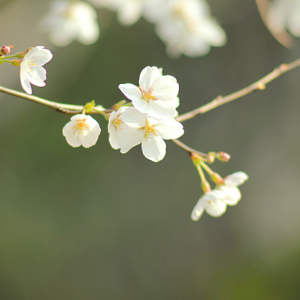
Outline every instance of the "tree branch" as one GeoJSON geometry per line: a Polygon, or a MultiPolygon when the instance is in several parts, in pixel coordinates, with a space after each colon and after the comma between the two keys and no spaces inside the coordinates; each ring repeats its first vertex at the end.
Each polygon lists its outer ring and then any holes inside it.
{"type": "Polygon", "coordinates": [[[300,59],[298,59],[289,64],[283,64],[264,77],[249,86],[238,91],[223,97],[224,96],[219,96],[210,102],[198,108],[186,113],[179,116],[175,119],[179,122],[185,121],[193,118],[199,114],[203,114],[215,108],[242,97],[251,93],[256,90],[261,90],[265,89],[266,84],[272,81],[281,75],[299,66],[300,66],[300,59]]]}

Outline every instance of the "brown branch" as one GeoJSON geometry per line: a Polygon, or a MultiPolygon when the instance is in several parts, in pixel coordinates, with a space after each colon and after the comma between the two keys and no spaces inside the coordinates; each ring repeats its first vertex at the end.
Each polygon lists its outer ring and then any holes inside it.
{"type": "Polygon", "coordinates": [[[223,97],[224,96],[219,96],[210,102],[200,107],[177,117],[176,120],[180,122],[188,120],[193,118],[199,114],[203,114],[215,108],[242,97],[251,93],[256,90],[263,90],[267,84],[275,79],[281,75],[299,66],[300,66],[300,59],[298,59],[289,64],[283,64],[264,77],[249,86],[238,91],[223,97]]]}

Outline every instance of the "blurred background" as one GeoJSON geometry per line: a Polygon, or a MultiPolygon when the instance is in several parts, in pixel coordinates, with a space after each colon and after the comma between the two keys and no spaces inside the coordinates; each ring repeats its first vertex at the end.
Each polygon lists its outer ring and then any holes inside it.
{"type": "MultiPolygon", "coordinates": [[[[232,158],[228,163],[215,162],[211,167],[223,176],[239,171],[245,171],[250,178],[241,188],[242,200],[236,207],[230,207],[221,218],[212,218],[205,213],[198,223],[190,220],[190,212],[202,194],[199,177],[187,154],[171,142],[167,142],[167,156],[158,164],[144,158],[139,145],[123,156],[108,144],[107,123],[101,116],[95,116],[103,130],[97,144],[89,149],[69,147],[62,135],[62,129],[70,117],[55,112],[48,108],[6,95],[0,95],[1,150],[0,157],[0,299],[11,300],[93,299],[110,300],[184,300],[195,299],[204,300],[227,299],[286,300],[299,299],[300,237],[300,165],[299,156],[300,68],[285,74],[268,85],[266,90],[254,93],[184,123],[185,134],[180,140],[203,152],[214,151],[228,152],[232,158]]],[[[175,76],[180,84],[181,114],[211,101],[217,95],[227,95],[256,81],[284,62],[290,62],[300,57],[300,43],[297,39],[292,50],[285,49],[271,35],[263,24],[253,0],[209,0],[212,12],[227,33],[228,41],[224,47],[214,48],[205,57],[171,59],[166,55],[165,46],[154,33],[153,26],[142,19],[130,27],[123,27],[116,20],[116,14],[103,9],[97,9],[101,32],[99,40],[89,47],[75,42],[64,48],[57,48],[50,43],[46,34],[39,30],[38,24],[49,8],[51,1],[29,0],[0,0],[1,45],[14,44],[13,53],[23,51],[32,46],[43,45],[54,53],[54,58],[47,66],[47,85],[43,88],[33,87],[33,94],[46,99],[72,104],[84,104],[94,99],[96,103],[108,107],[124,98],[118,88],[119,83],[137,83],[140,72],[146,65],[163,67],[164,73],[175,76]]],[[[1,85],[21,91],[18,68],[3,64],[1,68],[1,85]]]]}

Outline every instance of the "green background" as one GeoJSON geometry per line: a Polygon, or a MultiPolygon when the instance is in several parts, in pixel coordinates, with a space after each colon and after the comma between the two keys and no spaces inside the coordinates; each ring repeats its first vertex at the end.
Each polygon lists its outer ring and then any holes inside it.
{"type": "MultiPolygon", "coordinates": [[[[199,222],[190,221],[190,212],[202,194],[199,177],[187,154],[171,142],[167,142],[167,156],[159,164],[144,159],[139,145],[125,155],[113,150],[108,143],[107,122],[100,116],[95,116],[103,130],[95,147],[74,149],[67,144],[61,130],[70,118],[49,109],[8,95],[0,95],[0,300],[64,300],[68,299],[135,300],[203,300],[227,299],[234,300],[288,300],[299,299],[300,239],[300,184],[299,139],[300,117],[300,68],[285,74],[268,85],[266,90],[257,92],[184,123],[185,134],[180,140],[203,152],[214,151],[227,151],[233,158],[227,163],[216,162],[212,168],[223,176],[242,170],[251,178],[241,187],[242,199],[238,206],[228,208],[226,214],[217,219],[204,214],[199,222]]],[[[101,38],[92,46],[84,46],[76,42],[65,48],[56,48],[38,28],[38,24],[50,5],[50,1],[21,0],[17,1],[0,1],[1,43],[14,45],[16,53],[32,46],[43,45],[54,53],[54,59],[46,65],[48,75],[45,88],[33,87],[33,94],[50,100],[72,104],[84,104],[94,99],[96,103],[108,107],[124,98],[118,88],[119,83],[138,83],[139,72],[147,65],[163,67],[165,74],[175,76],[180,84],[181,114],[211,101],[217,95],[227,95],[256,81],[284,62],[290,62],[300,56],[300,41],[295,40],[294,49],[288,50],[276,42],[261,22],[254,0],[209,0],[213,14],[221,23],[228,36],[228,44],[221,48],[214,48],[205,57],[171,59],[166,56],[164,44],[156,37],[152,25],[143,20],[131,27],[123,27],[118,24],[113,13],[98,9],[101,38]]],[[[18,68],[1,64],[1,85],[21,91],[18,68]]]]}

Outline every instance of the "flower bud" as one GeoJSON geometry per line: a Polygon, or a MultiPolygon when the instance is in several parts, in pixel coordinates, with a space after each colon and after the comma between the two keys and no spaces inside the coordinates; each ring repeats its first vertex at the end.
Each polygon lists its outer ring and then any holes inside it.
{"type": "Polygon", "coordinates": [[[211,164],[212,163],[215,161],[215,157],[214,153],[210,152],[210,154],[209,152],[206,158],[207,163],[211,164]]]}
{"type": "Polygon", "coordinates": [[[11,52],[11,49],[14,47],[10,45],[8,46],[2,46],[0,50],[0,55],[4,55],[3,54],[5,55],[11,52]]]}
{"type": "Polygon", "coordinates": [[[12,65],[17,66],[19,67],[21,64],[22,60],[13,60],[11,61],[12,65]]]}
{"type": "Polygon", "coordinates": [[[217,152],[217,157],[220,161],[225,162],[229,161],[230,157],[231,159],[230,155],[224,152],[219,152],[218,154],[217,152]]]}

